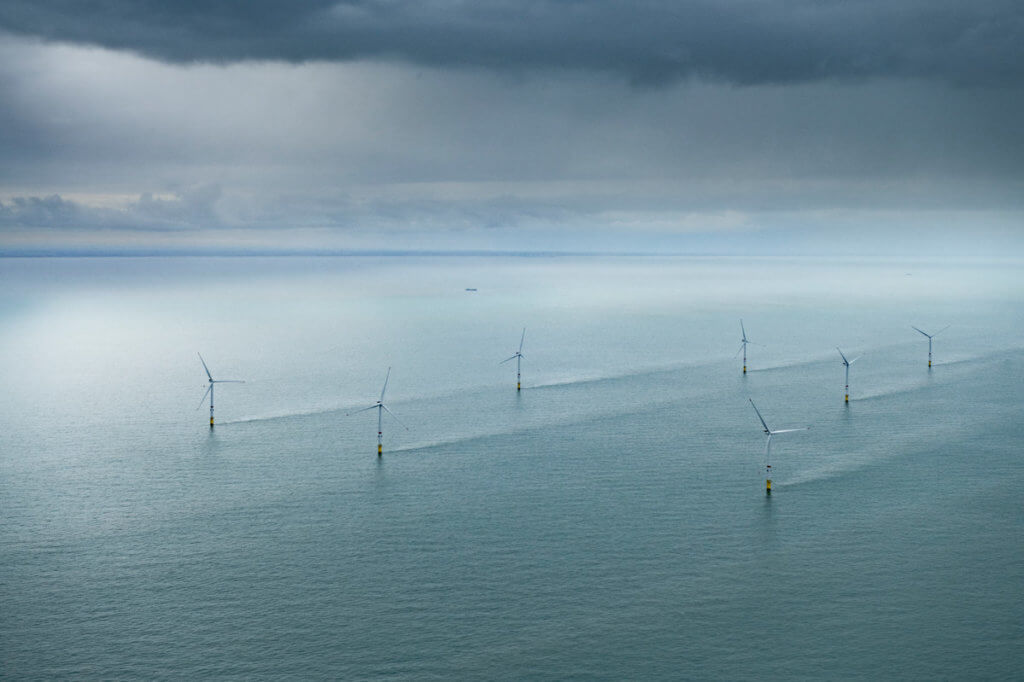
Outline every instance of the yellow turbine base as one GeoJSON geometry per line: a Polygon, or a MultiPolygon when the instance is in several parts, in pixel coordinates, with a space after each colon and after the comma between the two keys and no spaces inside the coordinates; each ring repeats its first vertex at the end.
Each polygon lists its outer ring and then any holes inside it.
{"type": "Polygon", "coordinates": [[[769,495],[771,494],[771,487],[772,483],[771,479],[766,479],[766,494],[769,495]]]}
{"type": "Polygon", "coordinates": [[[747,368],[744,364],[743,368],[743,372],[744,374],[747,373],[747,368]]]}
{"type": "Polygon", "coordinates": [[[213,427],[214,425],[214,419],[212,416],[210,419],[210,427],[213,427]]]}
{"type": "Polygon", "coordinates": [[[847,393],[845,396],[845,402],[849,403],[849,397],[847,393]]]}
{"type": "Polygon", "coordinates": [[[379,457],[382,453],[382,444],[378,444],[378,455],[379,457]]]}
{"type": "Polygon", "coordinates": [[[517,391],[520,390],[521,390],[521,383],[519,382],[517,382],[517,391]]]}
{"type": "Polygon", "coordinates": [[[933,367],[932,366],[932,362],[933,361],[929,360],[928,365],[929,368],[933,367]]]}

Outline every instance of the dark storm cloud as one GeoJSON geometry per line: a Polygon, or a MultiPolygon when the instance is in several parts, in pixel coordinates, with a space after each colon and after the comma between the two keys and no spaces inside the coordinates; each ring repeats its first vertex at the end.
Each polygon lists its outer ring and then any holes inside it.
{"type": "Polygon", "coordinates": [[[170,62],[268,60],[286,61],[392,59],[433,66],[473,66],[509,70],[561,68],[619,73],[638,83],[660,83],[690,77],[744,84],[804,82],[827,78],[919,77],[963,85],[1020,85],[1024,80],[1024,5],[1017,0],[913,0],[897,2],[886,0],[765,2],[761,0],[682,2],[647,1],[503,0],[492,2],[462,2],[446,0],[371,0],[287,2],[124,0],[7,0],[0,5],[0,28],[15,34],[131,51],[170,62]]]}

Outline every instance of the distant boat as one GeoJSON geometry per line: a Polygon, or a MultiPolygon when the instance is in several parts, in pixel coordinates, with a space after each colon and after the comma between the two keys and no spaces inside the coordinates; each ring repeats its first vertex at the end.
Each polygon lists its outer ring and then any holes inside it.
{"type": "Polygon", "coordinates": [[[477,288],[466,288],[465,291],[470,292],[476,292],[477,290],[477,288]]]}

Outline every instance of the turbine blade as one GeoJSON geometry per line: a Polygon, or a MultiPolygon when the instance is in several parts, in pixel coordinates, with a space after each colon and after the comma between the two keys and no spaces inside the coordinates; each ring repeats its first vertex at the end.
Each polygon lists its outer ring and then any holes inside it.
{"type": "Polygon", "coordinates": [[[346,413],[346,416],[350,416],[358,413],[363,412],[374,409],[377,409],[378,405],[372,405],[372,406],[346,413]]]}
{"type": "Polygon", "coordinates": [[[518,352],[521,353],[522,348],[525,337],[525,334],[526,328],[523,328],[519,350],[518,352]]]}
{"type": "Polygon", "coordinates": [[[851,364],[846,357],[838,347],[836,347],[837,350],[840,354],[843,360],[843,364],[847,365],[851,364]]]}
{"type": "Polygon", "coordinates": [[[241,380],[211,380],[212,383],[245,383],[245,381],[241,380]]]}
{"type": "Polygon", "coordinates": [[[743,341],[735,354],[734,353],[734,358],[738,356],[743,349],[745,341],[744,343],[743,341]]]}
{"type": "Polygon", "coordinates": [[[401,425],[407,430],[409,430],[407,426],[392,412],[387,407],[382,404],[381,407],[387,412],[401,425]]]}
{"type": "Polygon", "coordinates": [[[801,428],[783,429],[772,431],[771,434],[773,435],[792,432],[809,430],[811,427],[805,427],[801,428]]]}
{"type": "Polygon", "coordinates": [[[933,337],[936,336],[944,331],[950,327],[952,325],[948,325],[937,332],[936,332],[932,335],[933,337]]]}
{"type": "Polygon", "coordinates": [[[382,391],[380,401],[383,402],[384,397],[386,390],[390,374],[391,368],[390,366],[387,371],[386,379],[382,391]]]}
{"type": "Polygon", "coordinates": [[[854,360],[849,361],[849,365],[850,363],[851,365],[862,357],[864,356],[857,356],[859,357],[852,359],[854,360]]]}
{"type": "Polygon", "coordinates": [[[934,335],[930,335],[918,328],[912,325],[911,325],[913,329],[914,329],[925,336],[929,338],[930,338],[934,335]]]}
{"type": "Polygon", "coordinates": [[[500,362],[499,364],[503,364],[519,356],[516,355],[514,355],[500,362]]]}
{"type": "Polygon", "coordinates": [[[212,385],[207,388],[196,409],[197,410],[201,407],[202,407],[204,402],[205,402],[207,396],[210,392],[212,389],[212,385]]]}
{"type": "Polygon", "coordinates": [[[212,380],[212,376],[205,362],[200,353],[196,352],[199,357],[207,374],[211,382],[212,380]]]}
{"type": "Polygon", "coordinates": [[[765,432],[769,434],[769,437],[773,433],[767,426],[761,414],[752,400],[748,398],[764,428],[765,432]]]}

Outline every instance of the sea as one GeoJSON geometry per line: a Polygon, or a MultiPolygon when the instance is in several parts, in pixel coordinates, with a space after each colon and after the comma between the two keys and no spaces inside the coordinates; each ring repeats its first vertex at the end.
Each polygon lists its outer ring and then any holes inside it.
{"type": "Polygon", "coordinates": [[[428,255],[379,253],[325,256],[2,258],[0,267],[0,677],[7,679],[677,680],[812,679],[1020,679],[1024,672],[1024,264],[1019,260],[519,254],[428,255]],[[810,428],[772,438],[772,495],[766,494],[765,434],[751,399],[771,429],[810,428]],[[213,429],[201,354],[214,379],[245,381],[216,385],[213,429]],[[838,348],[851,360],[848,403],[838,348]],[[378,405],[387,376],[381,439],[378,457],[378,405]],[[750,342],[743,373],[740,321],[750,342]],[[516,388],[516,359],[522,338],[521,391],[516,388]],[[927,339],[912,326],[934,334],[930,368],[927,339]]]}

